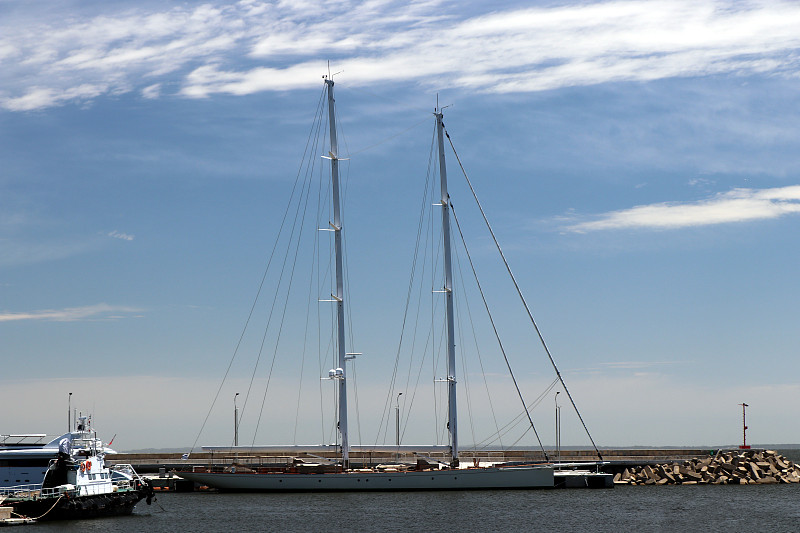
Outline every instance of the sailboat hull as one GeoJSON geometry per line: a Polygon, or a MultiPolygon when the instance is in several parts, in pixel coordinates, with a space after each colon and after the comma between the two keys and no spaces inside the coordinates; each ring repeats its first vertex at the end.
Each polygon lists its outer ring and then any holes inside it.
{"type": "Polygon", "coordinates": [[[522,466],[399,472],[349,472],[316,474],[181,472],[176,473],[182,478],[223,491],[264,492],[352,491],[460,490],[485,489],[530,489],[555,487],[552,465],[526,465],[522,466]]]}

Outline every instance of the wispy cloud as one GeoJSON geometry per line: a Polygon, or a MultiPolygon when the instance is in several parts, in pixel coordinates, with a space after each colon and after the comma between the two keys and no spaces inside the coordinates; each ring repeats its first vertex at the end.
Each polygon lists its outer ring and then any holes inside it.
{"type": "Polygon", "coordinates": [[[660,203],[640,206],[598,215],[592,220],[571,224],[563,228],[567,231],[582,233],[594,231],[625,229],[672,229],[778,218],[787,215],[800,213],[800,185],[758,190],[754,189],[737,189],[716,195],[706,200],[689,203],[660,203]]]}
{"type": "Polygon", "coordinates": [[[130,241],[134,240],[135,236],[130,234],[122,233],[116,230],[115,230],[108,233],[107,236],[117,239],[128,241],[130,241]]]}
{"type": "MultiPolygon", "coordinates": [[[[15,266],[55,261],[85,253],[96,248],[93,242],[82,240],[59,241],[50,239],[44,239],[40,242],[24,242],[16,238],[5,238],[3,253],[0,257],[0,266],[15,266]]],[[[0,235],[0,240],[5,236],[0,235]]]]}
{"type": "Polygon", "coordinates": [[[83,17],[75,16],[20,26],[12,16],[0,23],[0,66],[6,74],[0,82],[0,107],[20,111],[91,100],[101,95],[138,91],[146,99],[169,93],[167,87],[186,97],[205,97],[216,93],[239,94],[313,86],[327,67],[319,58],[336,57],[336,68],[345,68],[347,83],[367,85],[407,79],[439,88],[460,88],[488,92],[526,92],[615,81],[645,80],[724,73],[766,73],[790,76],[798,75],[797,51],[800,47],[800,4],[780,1],[684,0],[634,0],[584,3],[568,6],[500,10],[492,5],[483,12],[464,13],[458,5],[435,0],[373,2],[361,0],[282,2],[243,0],[239,2],[179,6],[154,12],[134,7],[123,12],[83,17]]]}
{"type": "Polygon", "coordinates": [[[89,306],[23,312],[0,312],[0,322],[23,321],[55,321],[59,322],[80,321],[114,320],[126,317],[134,316],[142,311],[134,308],[117,306],[111,306],[104,303],[89,306]]]}
{"type": "Polygon", "coordinates": [[[160,82],[155,84],[151,85],[144,88],[141,91],[142,96],[147,99],[155,99],[159,97],[161,92],[161,86],[160,82]]]}
{"type": "Polygon", "coordinates": [[[617,362],[613,362],[599,363],[602,367],[614,369],[642,369],[677,364],[677,361],[621,361],[617,362]]]}

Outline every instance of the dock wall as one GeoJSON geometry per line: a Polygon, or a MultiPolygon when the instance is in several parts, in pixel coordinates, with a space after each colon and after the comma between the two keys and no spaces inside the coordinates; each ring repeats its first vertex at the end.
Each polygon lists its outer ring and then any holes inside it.
{"type": "MultiPolygon", "coordinates": [[[[123,453],[107,456],[106,461],[112,464],[132,464],[140,473],[157,473],[162,470],[178,470],[197,465],[229,465],[235,463],[247,465],[274,466],[290,464],[295,457],[270,453],[248,454],[212,453],[202,452],[191,454],[187,460],[183,460],[181,453],[123,453]]],[[[714,455],[717,450],[689,448],[655,449],[600,449],[602,460],[608,462],[604,470],[615,473],[631,467],[650,464],[679,462],[695,459],[701,459],[714,455]]],[[[595,450],[561,450],[560,454],[553,450],[547,450],[547,458],[541,450],[485,451],[477,451],[463,450],[459,455],[461,463],[480,462],[590,462],[600,460],[595,450]]],[[[369,453],[351,453],[350,457],[352,465],[365,466],[401,462],[416,462],[418,456],[411,454],[369,453]]],[[[448,458],[443,454],[428,454],[426,458],[447,462],[448,458]]],[[[316,456],[335,461],[336,454],[325,452],[316,456]]],[[[301,455],[297,456],[308,461],[319,460],[315,457],[301,455]]]]}

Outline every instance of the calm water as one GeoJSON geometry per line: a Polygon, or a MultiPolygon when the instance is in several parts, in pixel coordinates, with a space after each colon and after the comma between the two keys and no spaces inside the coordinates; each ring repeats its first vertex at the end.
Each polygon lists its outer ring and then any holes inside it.
{"type": "Polygon", "coordinates": [[[41,524],[30,531],[146,531],[152,533],[166,531],[382,531],[595,531],[599,532],[656,531],[792,532],[800,530],[800,484],[759,486],[701,486],[619,487],[605,490],[491,491],[416,493],[275,494],[215,494],[211,493],[163,494],[149,507],[141,502],[130,517],[41,524]]]}
{"type": "MultiPolygon", "coordinates": [[[[290,532],[350,531],[365,532],[404,531],[455,531],[460,532],[524,531],[639,532],[663,531],[744,532],[800,532],[800,484],[754,486],[623,486],[602,490],[502,491],[311,494],[216,494],[212,493],[160,494],[150,507],[141,501],[131,516],[115,518],[40,524],[19,531],[116,532],[143,531],[153,533],[180,531],[237,532],[263,531],[290,532]]],[[[796,462],[800,462],[800,450],[784,450],[779,453],[796,462]]]]}

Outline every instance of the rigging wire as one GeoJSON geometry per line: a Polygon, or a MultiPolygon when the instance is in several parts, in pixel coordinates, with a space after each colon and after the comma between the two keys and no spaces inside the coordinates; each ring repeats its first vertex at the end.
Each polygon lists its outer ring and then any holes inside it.
{"type": "MultiPolygon", "coordinates": [[[[461,367],[464,384],[462,388],[466,399],[470,432],[473,444],[475,441],[475,432],[472,405],[472,399],[471,388],[469,382],[469,375],[467,367],[467,356],[466,358],[463,348],[460,352],[461,367]]],[[[454,299],[456,319],[459,325],[457,329],[460,346],[466,346],[466,342],[464,339],[464,332],[465,328],[462,325],[463,318],[461,312],[461,306],[459,300],[454,299]]],[[[459,275],[456,277],[460,282],[462,290],[461,294],[466,294],[461,268],[460,256],[456,247],[454,251],[456,269],[459,275]]],[[[464,305],[467,311],[467,316],[473,335],[475,335],[475,327],[470,310],[469,305],[464,305]]]]}
{"type": "MultiPolygon", "coordinates": [[[[350,170],[349,160],[351,156],[362,151],[351,153],[344,130],[344,121],[339,119],[339,106],[334,106],[339,141],[344,145],[344,152],[348,156],[337,158],[342,164],[340,168],[343,172],[341,179],[341,210],[340,215],[343,263],[344,288],[345,294],[344,304],[347,317],[346,323],[348,331],[349,346],[353,352],[356,344],[353,324],[354,324],[351,301],[352,295],[351,291],[349,257],[347,244],[346,219],[348,211],[347,204],[349,200],[350,170]]],[[[355,402],[356,425],[358,437],[358,444],[362,443],[361,433],[360,412],[358,397],[357,378],[355,357],[350,364],[353,369],[352,376],[349,382],[352,383],[353,395],[355,402]]],[[[345,376],[349,373],[345,370],[345,376]]]]}
{"type": "Polygon", "coordinates": [[[449,133],[445,129],[445,133],[456,157],[458,163],[480,211],[497,249],[509,274],[524,307],[556,374],[580,421],[600,460],[603,460],[602,455],[594,441],[560,372],[529,307],[513,274],[480,202],[456,151],[449,133]]]}
{"type": "MultiPolygon", "coordinates": [[[[475,446],[478,448],[486,448],[495,441],[494,436],[499,440],[509,433],[525,420],[525,411],[523,410],[498,430],[496,434],[490,435],[475,446]]],[[[527,410],[533,410],[542,402],[559,382],[557,376],[544,390],[539,396],[527,405],[527,410]]],[[[528,429],[525,430],[527,434],[528,429]]]]}
{"type": "MultiPolygon", "coordinates": [[[[474,343],[474,348],[479,364],[486,394],[495,428],[499,434],[499,427],[489,388],[485,370],[482,359],[480,346],[478,342],[477,334],[470,306],[466,305],[465,307],[467,311],[472,332],[472,336],[474,343]]],[[[461,294],[467,294],[462,267],[460,255],[456,254],[459,276],[462,288],[461,294]]],[[[467,390],[467,397],[469,402],[469,387],[467,390]]],[[[473,433],[473,435],[473,446],[476,441],[473,433]]],[[[500,440],[500,447],[503,448],[502,440],[500,440]]],[[[462,347],[467,344],[462,342],[462,347]]]]}
{"type": "MultiPolygon", "coordinates": [[[[263,332],[262,338],[257,357],[250,379],[241,415],[243,417],[246,411],[266,344],[267,334],[270,329],[277,302],[283,285],[287,262],[290,256],[291,248],[295,233],[299,224],[300,230],[295,247],[295,264],[299,248],[303,227],[301,222],[297,224],[302,206],[304,214],[307,208],[315,163],[312,157],[306,165],[306,174],[295,207],[293,223],[288,239],[280,271],[278,275],[277,285],[263,332]]],[[[254,446],[263,413],[264,405],[274,366],[281,335],[282,327],[280,327],[276,341],[268,380],[265,388],[260,411],[256,423],[251,444],[254,446]]],[[[285,317],[294,276],[294,267],[292,267],[290,278],[286,289],[281,325],[285,317]]],[[[319,143],[319,122],[317,121],[317,130],[312,146],[312,151],[319,143]]],[[[318,106],[318,118],[322,113],[322,108],[318,106]]]]}
{"type": "Polygon", "coordinates": [[[517,393],[522,404],[531,427],[533,430],[540,447],[544,453],[546,461],[548,457],[547,453],[536,430],[520,389],[512,369],[504,347],[502,343],[493,317],[491,313],[483,290],[479,280],[470,254],[467,248],[465,239],[452,202],[450,202],[450,207],[463,244],[465,248],[468,260],[472,270],[476,283],[493,330],[497,339],[498,345],[502,354],[517,393]]]}
{"type": "MultiPolygon", "coordinates": [[[[444,247],[444,229],[442,224],[434,221],[439,218],[432,215],[429,219],[431,237],[430,241],[431,253],[430,277],[431,319],[430,325],[432,338],[431,367],[434,386],[432,395],[434,408],[435,427],[440,428],[441,434],[437,433],[437,445],[441,442],[449,442],[447,424],[440,424],[439,417],[448,418],[448,412],[440,413],[448,405],[449,397],[447,387],[436,387],[437,380],[436,371],[440,364],[443,354],[446,362],[449,356],[446,346],[447,341],[447,322],[446,311],[438,313],[439,305],[446,305],[446,298],[438,297],[446,285],[445,281],[444,262],[442,251],[444,247]],[[436,280],[441,280],[441,289],[435,286],[436,280]],[[437,328],[436,317],[441,317],[437,328]],[[439,333],[438,340],[435,336],[439,333]]],[[[431,198],[436,199],[437,183],[433,182],[431,189],[431,198]]],[[[434,157],[434,166],[440,177],[441,174],[438,157],[434,157]]],[[[436,150],[437,142],[432,140],[431,153],[436,150]]],[[[448,376],[447,361],[444,365],[444,375],[448,376]]],[[[441,205],[441,201],[434,200],[433,205],[441,205]]]]}
{"type": "MultiPolygon", "coordinates": [[[[219,397],[241,346],[243,339],[253,315],[257,303],[259,299],[276,250],[282,234],[298,184],[302,170],[302,165],[298,170],[292,190],[290,195],[290,199],[285,210],[266,266],[259,285],[257,292],[238,340],[225,372],[198,433],[187,456],[194,451],[219,397]]],[[[312,140],[313,130],[313,124],[304,149],[303,161],[307,153],[312,140]]],[[[325,91],[324,88],[319,97],[316,114],[320,114],[320,109],[324,100],[325,91]]]]}
{"type": "MultiPolygon", "coordinates": [[[[301,241],[305,226],[300,223],[288,280],[286,287],[285,298],[275,342],[267,380],[253,436],[253,446],[255,441],[262,418],[278,352],[283,331],[291,293],[295,276],[297,260],[299,255],[301,241]]],[[[295,213],[295,225],[290,236],[290,243],[298,224],[298,215],[301,222],[305,217],[310,197],[310,192],[306,192],[301,215],[300,202],[295,213]]],[[[276,291],[269,317],[262,339],[262,349],[266,339],[275,303],[279,295],[279,291],[276,291]]],[[[287,246],[280,277],[281,281],[291,252],[291,247],[287,246]]],[[[308,179],[308,191],[312,182],[308,179]]],[[[259,360],[261,356],[261,350],[259,350],[259,360]]],[[[255,377],[256,368],[253,373],[255,377]]]]}
{"type": "MultiPolygon", "coordinates": [[[[297,432],[299,424],[304,370],[306,365],[306,358],[308,351],[309,331],[312,320],[312,308],[317,310],[316,322],[317,326],[317,349],[320,350],[319,305],[312,306],[312,302],[318,299],[313,296],[314,288],[319,289],[319,267],[317,269],[319,244],[319,231],[314,231],[313,236],[312,254],[309,275],[306,313],[300,367],[300,382],[298,387],[293,436],[293,443],[297,444],[297,432]],[[317,282],[315,285],[315,274],[317,274],[317,282]]],[[[316,195],[317,204],[315,220],[318,224],[320,218],[322,195],[322,180],[318,180],[316,195]]],[[[314,147],[314,152],[318,150],[322,120],[319,120],[314,147]]],[[[313,174],[316,166],[316,158],[312,158],[309,174],[313,174]]],[[[322,406],[322,391],[320,382],[319,398],[322,406]]],[[[321,418],[324,427],[324,409],[322,409],[321,418]]],[[[312,190],[309,186],[309,196],[312,190]]]]}
{"type": "MultiPolygon", "coordinates": [[[[402,350],[409,318],[409,313],[415,286],[416,272],[419,259],[420,246],[423,236],[428,234],[424,232],[427,194],[423,194],[420,203],[420,213],[416,235],[415,245],[405,303],[398,344],[396,352],[394,365],[391,376],[389,389],[386,396],[382,416],[375,439],[376,446],[383,432],[384,437],[383,441],[385,444],[391,415],[391,404],[394,397],[402,350]]],[[[429,154],[428,169],[424,191],[428,190],[431,177],[431,168],[433,157],[433,151],[429,154]]],[[[413,356],[416,337],[412,337],[412,356],[413,356]]],[[[416,393],[416,389],[409,406],[407,413],[413,406],[413,399],[416,393]]],[[[421,261],[423,272],[425,267],[425,255],[421,261]]],[[[427,246],[423,246],[423,250],[427,250],[427,246]]],[[[419,318],[419,312],[417,312],[417,321],[419,318]]]]}
{"type": "MultiPolygon", "coordinates": [[[[337,342],[335,333],[336,327],[334,313],[328,313],[330,324],[325,330],[327,334],[327,344],[325,350],[322,350],[321,342],[323,338],[321,312],[321,307],[318,301],[318,335],[319,343],[318,350],[319,372],[320,376],[326,375],[328,369],[336,366],[335,346],[337,342]],[[326,363],[324,354],[330,356],[330,362],[326,363]]],[[[324,176],[324,165],[320,165],[319,169],[320,175],[318,181],[320,188],[320,199],[317,212],[317,229],[330,224],[330,213],[324,209],[330,209],[332,190],[331,180],[324,176]],[[328,220],[323,222],[324,217],[328,220]]],[[[328,238],[326,254],[318,253],[319,258],[326,257],[325,272],[318,280],[318,289],[322,287],[327,281],[329,294],[333,294],[334,275],[333,256],[333,244],[328,238]]],[[[330,442],[336,440],[336,414],[331,422],[328,436],[325,435],[325,406],[323,390],[323,381],[321,378],[320,385],[321,436],[321,442],[330,442]]],[[[331,399],[330,404],[334,406],[334,413],[338,413],[337,400],[337,387],[329,387],[328,393],[331,399]]],[[[325,123],[324,136],[326,142],[329,129],[327,114],[324,118],[325,123]]],[[[321,239],[316,242],[321,245],[321,239]]],[[[320,273],[318,269],[318,277],[320,273]]]]}
{"type": "MultiPolygon", "coordinates": [[[[319,183],[325,185],[324,203],[318,213],[318,227],[330,227],[332,220],[333,186],[332,179],[326,173],[330,171],[320,164],[319,170],[320,174],[319,183]],[[327,216],[327,221],[322,220],[327,216]]],[[[330,358],[330,363],[327,368],[338,368],[338,359],[337,310],[332,310],[328,314],[329,325],[327,329],[327,346],[325,352],[330,358]]],[[[339,444],[340,434],[338,430],[339,396],[339,387],[329,387],[330,403],[333,407],[333,414],[327,439],[323,437],[323,442],[332,442],[339,444]]],[[[330,295],[336,294],[336,278],[334,260],[335,256],[334,247],[334,239],[327,239],[327,259],[326,270],[323,280],[329,283],[327,291],[330,295]]],[[[329,114],[325,113],[323,117],[324,125],[323,133],[325,147],[330,146],[330,129],[329,114]]],[[[325,365],[320,370],[321,375],[325,375],[325,365]]],[[[322,149],[322,153],[329,153],[329,150],[322,149]]],[[[334,115],[338,110],[334,105],[334,115]]],[[[341,124],[338,125],[337,132],[341,129],[341,124]]],[[[341,217],[339,222],[343,225],[341,217]]],[[[339,199],[343,202],[341,195],[339,199]]]]}

